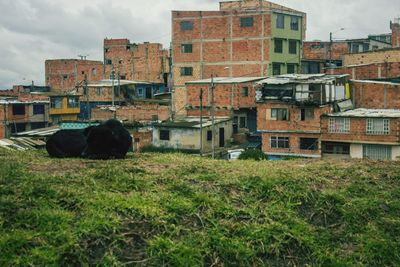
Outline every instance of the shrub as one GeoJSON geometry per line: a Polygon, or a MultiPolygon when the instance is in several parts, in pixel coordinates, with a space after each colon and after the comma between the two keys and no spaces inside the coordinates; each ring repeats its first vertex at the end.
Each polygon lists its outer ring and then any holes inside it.
{"type": "Polygon", "coordinates": [[[178,149],[172,148],[158,147],[151,145],[150,145],[143,147],[141,150],[142,153],[146,153],[150,152],[157,153],[177,153],[194,154],[199,154],[199,150],[191,149],[178,149]]]}
{"type": "Polygon", "coordinates": [[[239,159],[242,160],[257,160],[255,161],[265,160],[265,155],[261,150],[257,149],[248,149],[240,154],[239,159]]]}

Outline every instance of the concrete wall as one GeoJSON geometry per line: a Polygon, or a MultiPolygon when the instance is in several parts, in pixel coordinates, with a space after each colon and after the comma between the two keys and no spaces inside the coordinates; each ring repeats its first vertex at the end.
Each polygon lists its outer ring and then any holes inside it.
{"type": "Polygon", "coordinates": [[[344,55],[344,60],[343,65],[346,66],[352,65],[369,64],[375,63],[392,62],[400,62],[400,48],[395,48],[391,49],[387,49],[376,51],[371,51],[360,53],[348,54],[344,55]]]}
{"type": "MultiPolygon", "coordinates": [[[[184,128],[158,127],[153,128],[153,145],[159,147],[163,147],[179,149],[191,149],[200,150],[200,128],[184,128]],[[159,140],[160,130],[170,130],[170,140],[159,140]]],[[[215,129],[215,147],[218,148],[219,146],[219,128],[225,128],[224,132],[225,146],[228,146],[232,137],[232,121],[216,124],[215,129]]],[[[212,149],[212,141],[207,141],[207,131],[211,131],[211,126],[203,128],[202,140],[203,144],[203,152],[210,152],[212,149]]]]}
{"type": "Polygon", "coordinates": [[[351,144],[350,147],[350,157],[353,158],[362,159],[363,157],[363,145],[361,144],[351,144]]]}
{"type": "Polygon", "coordinates": [[[393,146],[392,149],[392,159],[395,160],[400,160],[400,146],[393,146]]]}

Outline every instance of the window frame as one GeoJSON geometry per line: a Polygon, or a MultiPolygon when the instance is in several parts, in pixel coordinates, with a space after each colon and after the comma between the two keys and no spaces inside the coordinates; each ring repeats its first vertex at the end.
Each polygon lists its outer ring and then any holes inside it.
{"type": "Polygon", "coordinates": [[[277,13],[276,22],[276,28],[279,29],[285,29],[285,15],[283,14],[277,13]],[[280,19],[281,17],[281,21],[280,19]]]}
{"type": "Polygon", "coordinates": [[[181,67],[180,72],[181,72],[181,76],[193,76],[193,67],[181,67]]]}
{"type": "Polygon", "coordinates": [[[249,87],[248,86],[244,86],[243,88],[242,86],[242,95],[241,93],[242,97],[248,97],[249,95],[249,87]]]}
{"type": "Polygon", "coordinates": [[[193,44],[181,44],[181,53],[185,54],[189,54],[193,53],[193,44]]]}
{"type": "Polygon", "coordinates": [[[297,45],[298,41],[296,40],[292,40],[291,38],[288,42],[288,50],[289,54],[296,55],[298,52],[297,45]],[[293,45],[294,43],[294,47],[293,45]]]}
{"type": "Polygon", "coordinates": [[[369,135],[389,135],[390,133],[390,121],[389,119],[377,118],[368,118],[366,121],[366,134],[369,135]],[[378,127],[382,125],[381,129],[376,130],[377,126],[378,127]],[[374,125],[378,123],[378,121],[381,125],[374,125]]]}
{"type": "Polygon", "coordinates": [[[310,138],[300,137],[299,140],[299,146],[300,150],[315,151],[317,151],[319,149],[319,145],[318,144],[319,142],[318,138],[310,138]],[[313,140],[314,142],[310,145],[308,145],[312,142],[307,143],[306,141],[304,144],[304,140],[309,140],[309,141],[313,140]],[[303,140],[303,144],[302,142],[303,140]]]}
{"type": "Polygon", "coordinates": [[[250,28],[254,26],[254,19],[251,15],[250,17],[241,17],[240,20],[240,27],[243,28],[250,28]]]}
{"type": "Polygon", "coordinates": [[[296,72],[296,64],[294,63],[287,63],[287,74],[295,74],[296,72]],[[293,67],[293,71],[289,70],[289,67],[293,67]]]}
{"type": "Polygon", "coordinates": [[[26,108],[25,104],[12,104],[12,114],[15,115],[19,116],[22,115],[26,115],[26,108]]]}
{"type": "Polygon", "coordinates": [[[280,121],[289,121],[289,117],[288,110],[287,108],[271,108],[271,120],[280,121]]]}
{"type": "Polygon", "coordinates": [[[270,148],[277,149],[290,149],[290,141],[289,137],[283,136],[270,136],[270,148]]]}
{"type": "Polygon", "coordinates": [[[351,125],[350,118],[339,117],[335,117],[333,118],[329,118],[329,122],[328,129],[329,133],[350,133],[351,125]]]}
{"type": "Polygon", "coordinates": [[[301,108],[300,111],[300,121],[306,121],[313,120],[315,117],[315,112],[314,108],[301,108]],[[310,115],[312,111],[312,116],[310,116],[310,115]]]}
{"type": "Polygon", "coordinates": [[[41,115],[45,114],[45,105],[43,104],[33,104],[32,111],[33,115],[41,115]],[[39,112],[38,110],[39,108],[39,112]]]}
{"type": "Polygon", "coordinates": [[[184,20],[186,21],[181,21],[180,23],[180,27],[181,31],[192,31],[193,29],[194,24],[193,21],[192,21],[184,20]]]}
{"type": "Polygon", "coordinates": [[[166,141],[170,141],[170,130],[160,129],[159,132],[159,140],[166,141]]]}
{"type": "Polygon", "coordinates": [[[291,30],[295,31],[299,31],[299,25],[300,17],[296,16],[291,16],[291,20],[290,25],[291,30]],[[295,20],[297,21],[294,21],[295,20]]]}
{"type": "Polygon", "coordinates": [[[279,38],[275,38],[274,41],[274,53],[277,53],[282,54],[283,52],[283,42],[284,40],[279,38]],[[276,45],[279,43],[280,41],[280,45],[276,45]]]}

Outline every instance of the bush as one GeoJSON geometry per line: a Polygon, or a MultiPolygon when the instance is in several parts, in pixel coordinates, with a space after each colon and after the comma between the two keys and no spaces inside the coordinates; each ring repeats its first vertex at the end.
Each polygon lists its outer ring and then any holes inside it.
{"type": "Polygon", "coordinates": [[[239,159],[242,160],[257,160],[255,161],[265,160],[265,155],[261,150],[257,149],[248,149],[240,154],[239,159]]]}

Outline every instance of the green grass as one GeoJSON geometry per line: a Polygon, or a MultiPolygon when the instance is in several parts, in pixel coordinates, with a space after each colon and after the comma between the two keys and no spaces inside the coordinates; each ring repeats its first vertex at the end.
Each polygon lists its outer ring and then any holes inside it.
{"type": "Polygon", "coordinates": [[[0,266],[77,266],[81,265],[118,266],[285,266],[361,266],[400,266],[400,162],[348,161],[335,162],[303,160],[281,161],[238,161],[232,162],[211,160],[177,153],[171,154],[146,153],[141,155],[129,154],[127,160],[98,161],[75,159],[50,159],[44,151],[28,152],[11,152],[0,150],[0,266]]]}

